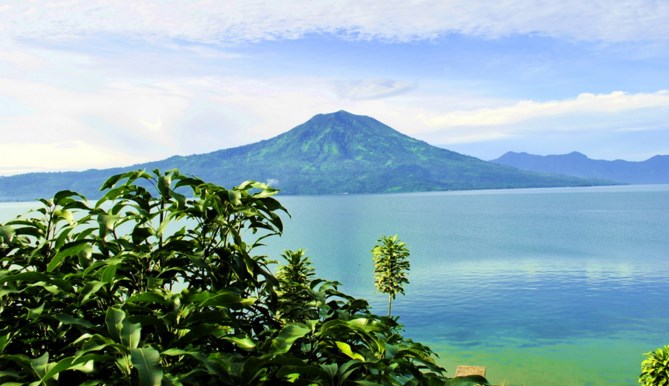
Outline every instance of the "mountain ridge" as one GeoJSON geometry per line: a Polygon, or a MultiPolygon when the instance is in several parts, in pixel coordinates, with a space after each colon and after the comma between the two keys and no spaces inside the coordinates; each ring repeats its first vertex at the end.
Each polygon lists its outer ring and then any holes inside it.
{"type": "Polygon", "coordinates": [[[0,178],[0,200],[27,199],[49,196],[61,189],[75,190],[91,198],[98,196],[97,188],[111,174],[134,169],[165,169],[179,168],[183,173],[195,175],[207,181],[230,187],[249,179],[267,182],[279,188],[285,194],[379,193],[448,190],[598,185],[607,182],[523,171],[508,166],[500,165],[430,145],[423,141],[408,136],[371,117],[352,114],[342,110],[334,113],[319,114],[288,131],[269,139],[241,146],[188,156],[173,156],[166,159],[126,167],[78,172],[36,173],[0,178]]]}
{"type": "Polygon", "coordinates": [[[591,178],[611,180],[619,183],[640,184],[662,184],[669,183],[669,155],[656,155],[644,161],[627,161],[619,159],[613,160],[595,160],[582,153],[575,151],[567,154],[549,155],[542,156],[523,152],[514,152],[510,151],[498,158],[490,161],[500,164],[530,171],[568,175],[583,178],[591,178]]]}

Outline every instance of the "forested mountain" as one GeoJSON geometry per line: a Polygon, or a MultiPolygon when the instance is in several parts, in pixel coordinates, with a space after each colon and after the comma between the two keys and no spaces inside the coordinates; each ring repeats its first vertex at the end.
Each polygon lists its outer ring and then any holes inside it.
{"type": "Polygon", "coordinates": [[[611,161],[603,160],[594,160],[581,153],[577,152],[561,155],[551,155],[543,156],[524,153],[508,152],[501,157],[492,161],[496,163],[514,167],[525,170],[548,173],[554,173],[584,178],[605,179],[620,183],[643,184],[669,184],[669,155],[658,155],[641,162],[635,162],[620,160],[611,161]]]}
{"type": "Polygon", "coordinates": [[[244,146],[191,156],[174,156],[164,160],[122,168],[55,173],[34,173],[0,178],[0,200],[30,200],[40,197],[48,197],[58,190],[71,189],[93,198],[97,197],[97,190],[106,177],[125,170],[144,168],[149,170],[178,168],[184,173],[195,175],[207,181],[230,187],[249,179],[267,182],[281,190],[283,194],[328,194],[401,192],[450,190],[597,185],[604,182],[524,171],[471,157],[433,146],[405,135],[370,117],[341,112],[317,115],[291,130],[273,138],[244,146]]]}

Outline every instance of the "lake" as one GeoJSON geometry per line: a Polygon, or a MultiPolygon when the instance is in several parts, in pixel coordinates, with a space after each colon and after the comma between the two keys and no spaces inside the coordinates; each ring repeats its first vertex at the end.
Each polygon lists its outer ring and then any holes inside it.
{"type": "MultiPolygon", "coordinates": [[[[369,299],[379,314],[385,313],[387,297],[374,291],[371,250],[379,236],[397,234],[410,247],[411,270],[405,296],[399,295],[393,305],[393,314],[399,316],[408,336],[431,346],[452,377],[458,364],[485,365],[490,382],[508,385],[635,385],[644,353],[669,343],[669,185],[642,186],[503,190],[371,195],[309,196],[278,196],[293,216],[286,219],[284,237],[266,240],[269,245],[262,251],[277,259],[282,250],[304,248],[312,258],[319,277],[341,281],[344,292],[369,299]]],[[[25,203],[0,203],[0,223],[28,208],[25,203]]]]}

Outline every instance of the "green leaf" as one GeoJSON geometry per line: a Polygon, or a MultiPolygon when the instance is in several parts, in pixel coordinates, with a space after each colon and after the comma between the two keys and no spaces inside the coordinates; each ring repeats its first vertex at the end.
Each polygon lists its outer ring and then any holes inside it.
{"type": "Polygon", "coordinates": [[[75,317],[69,314],[61,313],[55,315],[55,318],[62,323],[68,325],[78,325],[87,328],[93,328],[94,326],[92,323],[84,319],[75,317]]]}
{"type": "Polygon", "coordinates": [[[355,360],[351,360],[339,366],[338,370],[339,378],[339,383],[344,383],[347,379],[350,376],[360,367],[365,366],[362,362],[355,360]]]}
{"type": "Polygon", "coordinates": [[[61,210],[57,212],[58,218],[60,218],[65,220],[70,224],[68,225],[73,226],[75,222],[71,211],[67,210],[61,210]]]}
{"type": "Polygon", "coordinates": [[[228,307],[232,305],[243,303],[243,299],[236,293],[232,291],[226,290],[220,290],[214,293],[210,292],[202,292],[192,295],[188,297],[188,301],[194,303],[198,304],[202,306],[223,306],[228,307]]]}
{"type": "Polygon", "coordinates": [[[127,316],[123,310],[114,307],[110,307],[107,312],[105,321],[108,332],[115,341],[120,342],[121,331],[123,327],[123,322],[127,316]]]}
{"type": "Polygon", "coordinates": [[[119,217],[114,215],[102,213],[98,215],[98,219],[97,220],[101,230],[104,230],[109,231],[113,230],[115,224],[119,217]]]}
{"type": "Polygon", "coordinates": [[[33,370],[38,377],[42,379],[53,365],[54,364],[49,364],[49,354],[50,353],[46,352],[39,357],[30,360],[30,364],[33,370]]]}
{"type": "Polygon", "coordinates": [[[236,337],[223,337],[222,339],[233,342],[234,343],[239,347],[243,349],[248,351],[252,350],[256,347],[256,343],[249,337],[247,336],[242,338],[236,337]]]}
{"type": "Polygon", "coordinates": [[[163,376],[163,371],[159,364],[160,359],[160,355],[158,351],[152,348],[136,348],[131,350],[131,358],[133,366],[137,369],[139,376],[140,386],[160,386],[163,376]]]}
{"type": "Polygon", "coordinates": [[[162,196],[168,196],[171,189],[170,190],[171,180],[171,175],[167,174],[164,175],[159,177],[158,180],[158,189],[162,196]]]}
{"type": "Polygon", "coordinates": [[[282,329],[276,338],[272,339],[269,349],[269,355],[276,355],[283,354],[289,351],[295,341],[301,338],[311,331],[305,324],[296,324],[289,324],[282,329]]]}
{"type": "Polygon", "coordinates": [[[130,354],[128,354],[124,353],[124,350],[119,350],[118,347],[114,347],[121,355],[116,357],[115,363],[118,368],[126,375],[130,375],[132,371],[132,363],[130,354]]]}
{"type": "Polygon", "coordinates": [[[0,284],[7,282],[17,282],[22,281],[35,283],[33,282],[41,282],[48,281],[48,276],[42,273],[38,272],[23,272],[16,274],[11,274],[4,276],[0,277],[0,284]]]}
{"type": "Polygon", "coordinates": [[[73,225],[72,223],[69,227],[63,227],[59,232],[53,245],[54,250],[59,251],[63,248],[64,245],[68,242],[70,237],[70,233],[74,230],[73,225]]]}
{"type": "Polygon", "coordinates": [[[53,272],[62,262],[66,258],[72,256],[79,255],[83,251],[87,250],[92,250],[87,240],[77,240],[65,245],[56,255],[52,258],[47,267],[47,272],[53,272]]]}
{"type": "Polygon", "coordinates": [[[145,241],[153,234],[153,230],[145,227],[139,226],[138,226],[133,229],[132,234],[131,233],[133,243],[138,244],[140,244],[145,241]]]}
{"type": "Polygon", "coordinates": [[[141,338],[141,323],[132,323],[126,318],[126,314],[124,311],[114,307],[110,307],[107,312],[106,319],[106,323],[109,334],[113,337],[115,341],[130,349],[134,349],[138,347],[139,342],[141,338]]]}
{"type": "Polygon", "coordinates": [[[352,359],[361,360],[359,361],[364,361],[365,359],[362,355],[353,352],[350,345],[349,344],[344,342],[336,341],[335,343],[337,347],[338,347],[340,351],[352,359]]]}
{"type": "Polygon", "coordinates": [[[328,376],[328,380],[333,380],[337,373],[338,369],[338,365],[335,363],[331,363],[327,364],[321,364],[320,367],[328,376]]]}
{"type": "Polygon", "coordinates": [[[74,359],[72,357],[68,357],[61,360],[56,363],[50,363],[49,370],[41,378],[41,382],[45,384],[52,378],[56,380],[58,379],[58,376],[61,372],[74,369],[75,366],[73,366],[74,359]]]}
{"type": "Polygon", "coordinates": [[[0,354],[2,353],[9,342],[10,341],[11,333],[9,332],[3,335],[0,335],[0,354]]]}
{"type": "Polygon", "coordinates": [[[141,324],[137,323],[130,323],[127,319],[122,321],[121,337],[120,335],[122,344],[126,345],[129,349],[135,349],[138,347],[141,336],[141,324]]]}
{"type": "Polygon", "coordinates": [[[83,295],[82,297],[81,304],[86,303],[87,300],[92,296],[98,292],[105,283],[101,281],[91,281],[87,283],[86,284],[82,290],[81,294],[83,295]]]}
{"type": "Polygon", "coordinates": [[[162,352],[161,355],[171,356],[175,356],[192,355],[196,352],[184,350],[182,349],[172,348],[162,352]]]}
{"type": "Polygon", "coordinates": [[[101,282],[108,284],[113,284],[114,280],[115,280],[115,276],[117,269],[117,264],[111,264],[113,265],[108,265],[103,271],[101,277],[101,282]]]}
{"type": "Polygon", "coordinates": [[[118,174],[113,176],[112,176],[106,180],[103,184],[100,190],[104,190],[112,188],[119,180],[125,176],[125,174],[118,174]]]}
{"type": "Polygon", "coordinates": [[[94,369],[95,360],[91,359],[90,360],[70,366],[69,370],[74,370],[79,371],[85,373],[91,373],[93,372],[95,368],[94,369]]]}
{"type": "Polygon", "coordinates": [[[227,192],[228,196],[228,200],[235,206],[240,206],[242,205],[241,196],[241,192],[240,192],[236,190],[228,190],[227,192]]]}
{"type": "Polygon", "coordinates": [[[49,292],[50,294],[55,295],[62,295],[59,290],[59,287],[55,285],[50,283],[41,282],[37,282],[35,283],[31,283],[27,285],[27,287],[32,288],[41,288],[49,292]]]}
{"type": "Polygon", "coordinates": [[[3,243],[7,244],[11,243],[12,240],[15,234],[14,230],[11,226],[5,225],[4,226],[0,226],[0,240],[3,243]]]}
{"type": "Polygon", "coordinates": [[[58,192],[54,195],[54,197],[53,202],[57,205],[61,205],[63,200],[70,197],[75,196],[79,196],[79,194],[73,191],[67,190],[63,190],[58,192]]]}
{"type": "MultiPolygon", "coordinates": [[[[85,333],[73,342],[76,346],[76,344],[84,341],[82,348],[76,353],[75,358],[78,364],[82,358],[85,357],[90,359],[102,361],[107,361],[113,356],[102,354],[90,354],[95,352],[99,352],[109,347],[118,348],[117,346],[122,347],[109,338],[98,334],[94,335],[85,333]]],[[[116,350],[120,352],[124,350],[116,350]]]]}
{"type": "Polygon", "coordinates": [[[171,221],[171,219],[172,218],[168,217],[164,219],[157,229],[156,228],[155,234],[160,237],[164,232],[167,226],[170,225],[171,221]]]}
{"type": "Polygon", "coordinates": [[[26,221],[17,220],[9,222],[13,227],[14,235],[25,236],[31,236],[40,239],[44,236],[46,228],[45,224],[41,223],[36,220],[26,221]],[[26,225],[20,228],[19,225],[26,225]]]}
{"type": "Polygon", "coordinates": [[[44,310],[45,303],[43,301],[43,303],[39,305],[40,306],[34,308],[28,309],[28,319],[33,319],[31,320],[37,319],[40,317],[44,310]]]}
{"type": "Polygon", "coordinates": [[[171,192],[170,190],[170,196],[176,200],[178,204],[178,208],[184,208],[186,205],[186,197],[183,195],[176,192],[172,190],[171,192]]]}

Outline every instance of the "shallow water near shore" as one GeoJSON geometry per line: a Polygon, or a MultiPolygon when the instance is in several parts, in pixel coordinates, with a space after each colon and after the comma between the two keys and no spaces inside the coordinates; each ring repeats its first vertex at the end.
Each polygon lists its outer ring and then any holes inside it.
{"type": "MultiPolygon", "coordinates": [[[[374,292],[371,250],[379,236],[397,234],[411,249],[411,270],[405,296],[399,295],[393,305],[393,314],[399,316],[408,336],[430,346],[439,356],[439,362],[454,376],[456,365],[485,365],[490,382],[509,386],[532,385],[635,385],[644,353],[669,343],[669,214],[669,185],[579,188],[535,189],[374,195],[278,197],[293,217],[286,217],[284,236],[266,240],[268,246],[258,251],[278,260],[282,250],[304,248],[311,257],[319,277],[340,281],[345,292],[368,299],[380,315],[386,312],[386,296],[374,292]]],[[[35,204],[0,202],[0,223],[23,212],[35,204]]]]}

